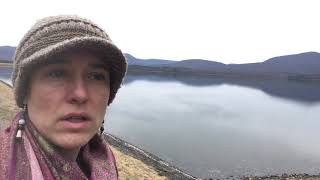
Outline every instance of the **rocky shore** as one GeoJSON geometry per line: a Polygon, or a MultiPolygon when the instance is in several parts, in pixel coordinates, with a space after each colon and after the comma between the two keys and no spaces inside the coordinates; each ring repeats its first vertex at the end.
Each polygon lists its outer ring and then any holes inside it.
{"type": "Polygon", "coordinates": [[[125,141],[110,134],[105,133],[105,138],[109,144],[110,144],[118,149],[122,152],[135,158],[140,160],[149,166],[153,167],[158,173],[159,175],[164,176],[170,179],[185,180],[193,180],[197,179],[197,178],[184,172],[176,167],[171,165],[158,157],[150,153],[143,150],[136,146],[125,141]]]}
{"type": "Polygon", "coordinates": [[[261,177],[256,176],[248,177],[243,177],[239,179],[243,180],[320,180],[320,174],[318,175],[300,174],[284,174],[280,175],[261,176],[261,177]]]}

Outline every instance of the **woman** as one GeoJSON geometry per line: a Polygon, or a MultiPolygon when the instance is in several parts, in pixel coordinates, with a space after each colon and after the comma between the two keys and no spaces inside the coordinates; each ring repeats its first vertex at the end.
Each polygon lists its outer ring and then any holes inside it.
{"type": "Polygon", "coordinates": [[[55,16],[39,20],[27,33],[20,42],[15,53],[12,80],[16,104],[24,110],[17,114],[10,127],[0,134],[0,179],[117,179],[118,176],[114,157],[111,150],[100,135],[103,131],[103,121],[107,107],[114,100],[115,96],[125,74],[127,66],[123,54],[112,42],[109,37],[100,27],[88,20],[75,16],[55,16]]]}

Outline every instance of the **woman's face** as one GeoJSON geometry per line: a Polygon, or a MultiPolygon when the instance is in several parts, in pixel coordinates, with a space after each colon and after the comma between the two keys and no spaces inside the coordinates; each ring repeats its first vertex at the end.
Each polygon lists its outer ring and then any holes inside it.
{"type": "Polygon", "coordinates": [[[52,61],[48,64],[42,66],[33,73],[30,83],[30,91],[27,97],[28,113],[31,120],[37,129],[47,140],[60,147],[67,150],[73,150],[79,148],[87,143],[98,131],[104,118],[108,102],[110,90],[109,87],[109,74],[107,69],[99,59],[90,53],[70,53],[52,61]]]}

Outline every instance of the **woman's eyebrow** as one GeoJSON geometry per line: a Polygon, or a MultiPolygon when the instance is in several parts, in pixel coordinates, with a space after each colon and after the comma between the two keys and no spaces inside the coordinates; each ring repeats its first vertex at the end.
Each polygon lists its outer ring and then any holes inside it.
{"type": "Polygon", "coordinates": [[[53,60],[50,60],[45,64],[49,65],[54,64],[52,65],[57,64],[70,64],[70,61],[69,61],[65,59],[51,59],[53,60]]]}
{"type": "Polygon", "coordinates": [[[89,63],[89,65],[91,68],[98,69],[102,69],[108,71],[108,68],[105,64],[101,63],[89,63]]]}

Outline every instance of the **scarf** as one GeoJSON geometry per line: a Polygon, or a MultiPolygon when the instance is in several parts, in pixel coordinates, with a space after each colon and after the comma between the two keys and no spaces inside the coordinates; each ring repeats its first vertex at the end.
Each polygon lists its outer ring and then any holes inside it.
{"type": "Polygon", "coordinates": [[[12,122],[11,126],[0,133],[0,179],[7,179],[12,180],[17,179],[34,180],[38,179],[53,180],[82,179],[88,179],[93,180],[106,179],[113,180],[118,179],[118,174],[115,161],[115,158],[107,143],[97,134],[84,146],[80,150],[77,161],[66,159],[60,154],[56,146],[48,142],[36,129],[28,117],[23,117],[23,113],[18,113],[12,122]],[[16,137],[18,126],[18,120],[24,118],[26,122],[23,129],[21,138],[16,137]]]}

